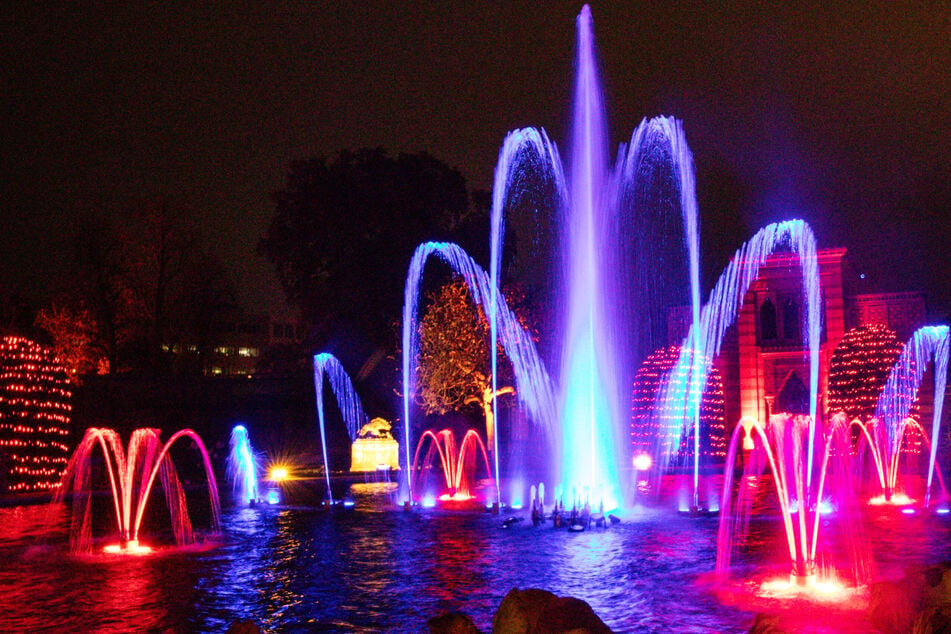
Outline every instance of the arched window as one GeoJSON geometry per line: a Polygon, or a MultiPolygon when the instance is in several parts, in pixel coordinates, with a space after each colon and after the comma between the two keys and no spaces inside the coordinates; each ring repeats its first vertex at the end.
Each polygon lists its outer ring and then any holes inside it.
{"type": "Polygon", "coordinates": [[[809,414],[810,409],[809,404],[810,397],[809,390],[798,376],[796,372],[792,372],[787,379],[775,402],[775,413],[802,414],[802,415],[809,414]]]}
{"type": "Polygon", "coordinates": [[[761,305],[759,313],[760,321],[760,333],[761,339],[765,341],[777,339],[778,334],[777,329],[777,314],[775,306],[768,297],[761,305]]]}
{"type": "Polygon", "coordinates": [[[782,312],[783,338],[787,340],[797,340],[802,337],[800,328],[798,307],[792,298],[787,298],[783,305],[782,312]]]}

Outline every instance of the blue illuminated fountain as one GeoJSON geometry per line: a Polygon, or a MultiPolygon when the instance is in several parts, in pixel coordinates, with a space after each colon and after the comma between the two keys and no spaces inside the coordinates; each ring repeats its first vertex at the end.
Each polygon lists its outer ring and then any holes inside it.
{"type": "MultiPolygon", "coordinates": [[[[493,382],[498,375],[497,341],[513,365],[519,399],[526,405],[536,428],[550,433],[551,474],[562,493],[613,509],[623,504],[621,469],[626,457],[621,441],[636,345],[649,346],[650,341],[635,342],[629,333],[645,298],[636,294],[635,276],[650,287],[676,270],[681,289],[690,289],[683,303],[690,303],[695,344],[701,346],[698,227],[692,159],[679,122],[672,118],[645,119],[633,134],[629,145],[620,146],[614,169],[610,168],[605,116],[597,70],[591,12],[586,5],[579,15],[571,148],[567,179],[558,150],[544,131],[529,128],[512,131],[505,140],[497,164],[492,200],[491,259],[489,276],[456,245],[429,243],[421,245],[413,259],[407,281],[403,320],[404,431],[408,465],[413,429],[410,401],[413,392],[419,288],[422,269],[429,255],[436,255],[466,280],[474,300],[490,319],[493,382]],[[559,315],[554,316],[552,338],[561,342],[551,353],[547,367],[559,367],[557,379],[552,379],[529,337],[522,330],[499,294],[505,218],[540,182],[551,192],[548,211],[559,228],[552,251],[541,256],[552,263],[550,278],[563,281],[555,291],[559,315]],[[679,252],[678,263],[632,253],[632,237],[648,232],[641,221],[650,214],[675,215],[681,226],[673,249],[679,252]],[[651,199],[657,180],[667,187],[656,196],[666,204],[651,199]]],[[[699,400],[692,402],[688,420],[699,426],[699,400]]],[[[500,452],[494,447],[495,469],[498,484],[500,452]]],[[[664,311],[670,301],[657,304],[664,311]]]]}
{"type": "Polygon", "coordinates": [[[356,393],[351,380],[339,360],[331,353],[320,353],[313,357],[314,380],[316,395],[316,403],[321,439],[328,501],[333,504],[330,475],[331,468],[328,460],[324,406],[324,386],[326,378],[330,385],[343,418],[351,443],[355,440],[360,429],[367,421],[367,416],[364,411],[359,397],[356,393]]]}
{"type": "Polygon", "coordinates": [[[230,449],[227,464],[227,474],[232,483],[232,487],[237,499],[252,504],[256,503],[259,499],[259,478],[258,465],[252,449],[246,427],[239,424],[233,428],[230,439],[230,449]]]}

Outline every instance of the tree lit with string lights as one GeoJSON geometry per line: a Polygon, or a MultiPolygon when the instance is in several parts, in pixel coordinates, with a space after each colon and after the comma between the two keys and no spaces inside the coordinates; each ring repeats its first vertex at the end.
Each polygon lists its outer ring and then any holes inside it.
{"type": "Polygon", "coordinates": [[[7,336],[0,340],[0,457],[0,477],[5,477],[7,492],[25,493],[47,491],[56,487],[67,465],[67,443],[69,431],[72,393],[66,371],[50,350],[22,337],[7,336]]]}
{"type": "MultiPolygon", "coordinates": [[[[671,346],[655,351],[644,360],[634,378],[632,398],[630,436],[634,456],[653,455],[658,438],[669,438],[672,431],[679,426],[682,419],[678,414],[682,409],[658,402],[659,392],[662,381],[677,365],[681,350],[681,346],[671,346]]],[[[716,367],[712,367],[707,379],[700,410],[701,445],[701,455],[706,458],[723,459],[726,451],[724,395],[722,378],[716,367]]],[[[687,465],[693,457],[693,426],[689,426],[687,442],[681,442],[675,454],[670,456],[669,465],[687,465]]],[[[681,365],[682,371],[689,369],[690,364],[681,365]]]]}

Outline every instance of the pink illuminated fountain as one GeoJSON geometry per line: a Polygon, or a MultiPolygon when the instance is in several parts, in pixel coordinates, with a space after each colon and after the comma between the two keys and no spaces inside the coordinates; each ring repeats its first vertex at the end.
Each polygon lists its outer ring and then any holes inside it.
{"type": "MultiPolygon", "coordinates": [[[[471,429],[466,432],[461,443],[457,447],[454,433],[447,428],[438,432],[428,430],[423,433],[417,446],[413,462],[413,469],[423,473],[433,466],[434,459],[438,455],[445,481],[446,492],[438,498],[444,502],[465,502],[473,499],[474,482],[477,469],[478,455],[482,456],[487,478],[493,478],[485,445],[476,431],[471,429]],[[419,460],[420,453],[428,442],[428,448],[421,463],[419,460]]],[[[416,480],[416,493],[422,492],[421,483],[416,480]]]]}
{"type": "Polygon", "coordinates": [[[93,490],[92,469],[94,454],[100,448],[114,507],[117,533],[121,542],[105,546],[104,552],[138,554],[150,552],[151,548],[140,543],[140,530],[155,480],[160,481],[169,512],[176,545],[192,544],[196,539],[188,511],[185,492],[168,450],[181,438],[190,438],[201,454],[206,477],[211,513],[211,533],[219,532],[220,507],[216,482],[208,454],[199,436],[188,428],[174,433],[163,445],[158,429],[144,428],[134,431],[130,439],[127,452],[123,447],[118,433],[112,429],[90,428],[86,432],[70,461],[53,502],[61,502],[68,492],[72,494],[70,545],[72,551],[88,551],[92,550],[91,499],[93,490]]]}
{"type": "Polygon", "coordinates": [[[789,580],[791,585],[804,587],[811,591],[822,587],[821,569],[845,570],[842,558],[847,559],[855,583],[863,583],[868,577],[867,553],[858,519],[849,462],[851,450],[848,418],[843,414],[835,415],[828,424],[824,434],[812,435],[814,427],[808,417],[779,414],[771,416],[766,425],[751,419],[745,419],[736,427],[729,446],[721,506],[716,569],[718,579],[727,580],[733,549],[745,539],[758,489],[770,480],[761,477],[769,470],[782,523],[791,567],[789,580]],[[833,539],[819,539],[820,531],[833,533],[826,526],[833,515],[837,525],[834,533],[840,543],[833,545],[833,539]],[[814,445],[822,459],[813,466],[809,464],[810,445],[814,445]],[[742,457],[742,476],[734,485],[734,464],[742,457]]]}

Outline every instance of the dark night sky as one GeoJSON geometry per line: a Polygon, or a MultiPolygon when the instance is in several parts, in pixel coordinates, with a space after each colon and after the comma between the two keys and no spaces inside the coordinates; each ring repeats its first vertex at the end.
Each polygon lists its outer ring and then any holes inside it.
{"type": "MultiPolygon", "coordinates": [[[[0,154],[2,280],[28,273],[43,280],[45,254],[75,208],[91,202],[168,198],[194,211],[243,284],[245,301],[280,297],[268,264],[252,253],[272,211],[269,193],[280,186],[289,160],[364,146],[383,146],[391,152],[425,150],[459,168],[473,186],[488,188],[499,147],[508,129],[529,125],[545,127],[563,148],[570,104],[575,4],[445,2],[437,5],[381,2],[231,4],[188,6],[75,3],[59,10],[19,1],[0,7],[0,94],[4,131],[0,154]]],[[[845,246],[872,290],[925,288],[939,315],[951,305],[951,282],[945,279],[946,248],[951,241],[951,11],[946,4],[872,2],[804,9],[717,4],[631,3],[592,3],[614,144],[626,140],[642,117],[669,113],[682,119],[697,163],[706,267],[719,270],[730,252],[766,222],[799,215],[812,224],[822,246],[845,246]]]]}

